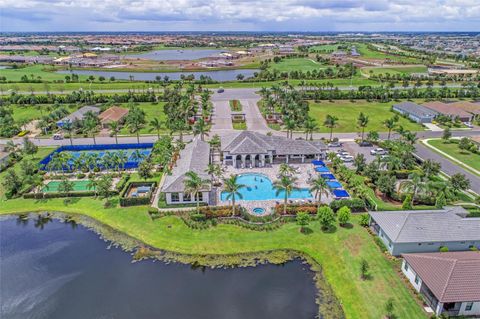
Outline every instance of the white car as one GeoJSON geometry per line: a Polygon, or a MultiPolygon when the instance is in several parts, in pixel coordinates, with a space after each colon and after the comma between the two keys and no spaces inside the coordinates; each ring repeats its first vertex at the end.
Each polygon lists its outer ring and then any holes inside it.
{"type": "Polygon", "coordinates": [[[350,156],[350,153],[346,152],[347,151],[344,151],[337,153],[338,158],[339,157],[350,156]]]}
{"type": "Polygon", "coordinates": [[[382,148],[376,148],[370,151],[371,156],[372,155],[385,155],[387,152],[382,148]]]}
{"type": "Polygon", "coordinates": [[[341,157],[341,160],[344,162],[352,162],[354,161],[354,157],[349,155],[341,157]]]}

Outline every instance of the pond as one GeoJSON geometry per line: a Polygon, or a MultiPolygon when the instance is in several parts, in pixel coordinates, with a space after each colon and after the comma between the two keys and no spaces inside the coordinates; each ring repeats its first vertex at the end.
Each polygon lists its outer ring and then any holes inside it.
{"type": "Polygon", "coordinates": [[[111,77],[115,77],[115,79],[128,80],[133,76],[133,80],[150,81],[155,81],[158,75],[162,79],[166,76],[171,80],[180,80],[182,75],[187,76],[193,74],[197,80],[202,76],[208,76],[213,80],[218,82],[233,81],[237,79],[237,75],[242,74],[246,78],[253,77],[255,72],[260,71],[256,69],[230,69],[228,70],[220,70],[188,72],[189,71],[179,72],[142,72],[106,71],[84,70],[76,70],[70,71],[66,70],[56,71],[56,73],[67,74],[76,73],[74,74],[91,76],[92,75],[96,77],[102,76],[108,79],[111,77]]]}
{"type": "Polygon", "coordinates": [[[227,51],[223,50],[209,49],[175,49],[173,50],[157,50],[139,54],[132,54],[124,56],[127,58],[137,58],[153,60],[173,60],[177,61],[184,60],[195,60],[210,57],[227,51]]]}
{"type": "Polygon", "coordinates": [[[34,219],[21,220],[14,217],[1,217],[0,223],[0,297],[2,319],[31,318],[68,319],[103,318],[129,319],[166,318],[172,319],[189,318],[204,319],[237,318],[261,319],[268,318],[314,318],[319,310],[315,302],[316,290],[313,280],[313,273],[298,260],[279,265],[260,265],[255,267],[220,269],[200,268],[187,265],[148,260],[132,263],[132,256],[118,248],[112,248],[95,233],[80,225],[75,226],[55,220],[43,224],[34,219]]]}

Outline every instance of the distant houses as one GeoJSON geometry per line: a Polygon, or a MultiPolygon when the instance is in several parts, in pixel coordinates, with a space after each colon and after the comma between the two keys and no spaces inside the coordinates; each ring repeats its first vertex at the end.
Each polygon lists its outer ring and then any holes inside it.
{"type": "Polygon", "coordinates": [[[370,224],[374,231],[379,237],[392,255],[397,256],[407,253],[438,252],[442,246],[451,251],[463,251],[480,247],[480,218],[465,218],[468,212],[461,207],[448,207],[442,210],[397,211],[381,212],[382,211],[370,212],[370,224]]]}
{"type": "Polygon", "coordinates": [[[432,110],[428,108],[412,102],[401,102],[403,103],[394,104],[392,108],[395,111],[405,116],[418,123],[431,123],[434,119],[434,118],[440,114],[436,111],[432,110]]]}
{"type": "Polygon", "coordinates": [[[480,316],[480,252],[476,251],[469,251],[465,252],[424,253],[418,254],[404,254],[403,257],[402,271],[416,291],[420,293],[427,304],[436,315],[459,316],[480,316]]]}
{"type": "Polygon", "coordinates": [[[432,102],[427,102],[421,105],[413,102],[404,102],[393,105],[392,109],[397,112],[400,113],[418,123],[431,123],[437,116],[442,115],[451,118],[452,120],[456,119],[466,123],[472,122],[475,117],[480,115],[480,103],[470,102],[464,101],[452,102],[430,101],[432,102]]]}
{"type": "Polygon", "coordinates": [[[99,114],[100,113],[100,109],[99,107],[91,106],[85,106],[63,118],[56,123],[58,127],[62,127],[67,123],[72,123],[76,121],[81,121],[88,112],[93,112],[91,113],[99,114]]]}

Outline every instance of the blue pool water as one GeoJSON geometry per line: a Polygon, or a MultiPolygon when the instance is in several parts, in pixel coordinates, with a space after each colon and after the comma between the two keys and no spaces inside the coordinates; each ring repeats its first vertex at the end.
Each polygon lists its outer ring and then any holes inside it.
{"type": "MultiPolygon", "coordinates": [[[[236,198],[236,200],[283,200],[285,195],[283,191],[278,194],[277,197],[276,191],[273,187],[272,181],[264,175],[260,174],[247,173],[249,174],[243,174],[238,176],[237,180],[238,184],[242,184],[247,186],[238,191],[242,194],[243,198],[236,198]]],[[[289,199],[309,199],[314,198],[306,187],[305,189],[301,189],[295,190],[289,195],[289,199]]],[[[222,191],[221,196],[221,201],[227,201],[226,196],[227,198],[228,193],[222,191]]]]}

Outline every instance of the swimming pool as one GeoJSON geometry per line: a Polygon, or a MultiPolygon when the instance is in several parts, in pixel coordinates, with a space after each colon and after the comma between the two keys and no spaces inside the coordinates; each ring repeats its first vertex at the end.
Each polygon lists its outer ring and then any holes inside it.
{"type": "MultiPolygon", "coordinates": [[[[273,187],[272,181],[266,175],[251,173],[238,175],[237,184],[242,184],[246,186],[239,191],[243,198],[236,198],[236,200],[283,200],[285,195],[283,191],[280,192],[277,197],[276,191],[273,187]]],[[[308,189],[304,188],[296,189],[289,195],[289,199],[312,199],[313,197],[308,189]]],[[[228,193],[222,191],[221,196],[221,201],[228,201],[227,198],[228,193]]]]}

